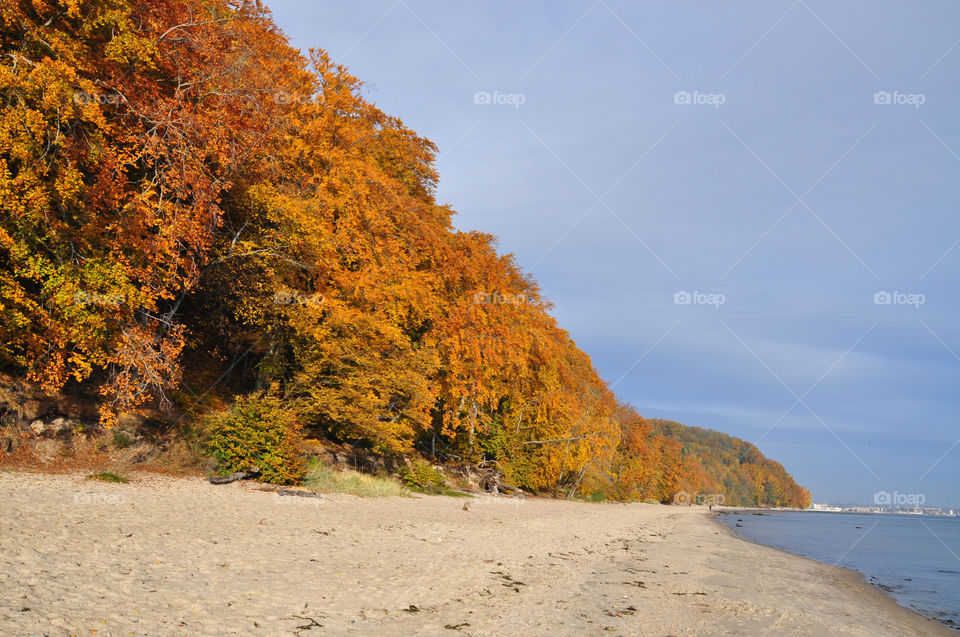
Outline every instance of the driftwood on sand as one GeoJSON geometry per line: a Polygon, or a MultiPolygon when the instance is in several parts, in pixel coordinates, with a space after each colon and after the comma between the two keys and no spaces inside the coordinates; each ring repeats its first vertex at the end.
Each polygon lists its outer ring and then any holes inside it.
{"type": "Polygon", "coordinates": [[[259,477],[262,474],[258,468],[252,468],[251,470],[243,472],[236,472],[228,476],[214,476],[209,478],[209,482],[216,485],[232,483],[239,480],[252,479],[259,477]]]}
{"type": "Polygon", "coordinates": [[[482,490],[497,493],[507,493],[522,494],[521,490],[509,485],[504,482],[504,474],[496,467],[496,463],[491,464],[486,461],[477,464],[477,469],[482,472],[479,481],[479,485],[482,490]]]}

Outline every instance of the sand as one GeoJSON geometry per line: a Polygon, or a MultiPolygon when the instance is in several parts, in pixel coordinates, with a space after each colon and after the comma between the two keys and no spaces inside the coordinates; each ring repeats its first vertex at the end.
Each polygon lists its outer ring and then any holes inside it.
{"type": "Polygon", "coordinates": [[[472,499],[441,497],[370,499],[331,494],[320,500],[279,496],[246,482],[217,487],[200,480],[137,475],[131,484],[101,484],[79,476],[0,473],[0,635],[456,635],[957,635],[899,605],[852,573],[737,539],[699,507],[570,503],[550,500],[472,499]]]}

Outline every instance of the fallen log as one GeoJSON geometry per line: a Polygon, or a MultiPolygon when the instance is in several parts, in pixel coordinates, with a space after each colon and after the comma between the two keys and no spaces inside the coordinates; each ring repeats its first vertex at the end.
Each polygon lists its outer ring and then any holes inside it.
{"type": "Polygon", "coordinates": [[[244,472],[236,472],[228,476],[214,476],[209,478],[209,483],[216,485],[232,483],[239,480],[252,479],[259,477],[261,474],[258,468],[253,470],[244,472]]]}
{"type": "Polygon", "coordinates": [[[500,490],[508,493],[523,494],[523,491],[519,488],[508,485],[500,481],[499,486],[500,490]]]}

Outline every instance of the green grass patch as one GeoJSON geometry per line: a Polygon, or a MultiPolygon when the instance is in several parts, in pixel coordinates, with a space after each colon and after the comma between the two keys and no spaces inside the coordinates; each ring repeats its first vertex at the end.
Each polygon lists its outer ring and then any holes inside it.
{"type": "Polygon", "coordinates": [[[96,480],[113,483],[129,483],[128,479],[122,476],[108,471],[88,475],[88,479],[96,480]]]}
{"type": "Polygon", "coordinates": [[[134,437],[123,431],[114,431],[112,439],[114,445],[120,449],[125,449],[134,444],[134,437]]]}
{"type": "Polygon", "coordinates": [[[308,468],[303,483],[309,489],[320,492],[331,493],[343,493],[363,497],[390,497],[394,496],[411,497],[411,491],[393,478],[370,475],[350,470],[337,470],[319,462],[313,462],[308,468]]]}
{"type": "Polygon", "coordinates": [[[410,466],[401,466],[398,471],[401,480],[405,486],[413,492],[432,495],[440,495],[452,497],[473,497],[470,493],[451,487],[443,473],[426,460],[418,458],[413,460],[410,466]]]}
{"type": "Polygon", "coordinates": [[[411,487],[411,490],[415,492],[431,495],[438,495],[452,497],[474,498],[474,494],[448,487],[431,487],[427,488],[411,487]]]}

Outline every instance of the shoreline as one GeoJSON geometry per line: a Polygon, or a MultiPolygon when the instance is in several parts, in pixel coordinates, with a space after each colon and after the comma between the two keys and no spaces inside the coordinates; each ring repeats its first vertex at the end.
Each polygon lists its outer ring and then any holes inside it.
{"type": "Polygon", "coordinates": [[[727,510],[710,512],[708,516],[713,523],[721,527],[734,539],[754,546],[758,546],[781,553],[790,558],[796,558],[810,562],[824,568],[829,575],[843,582],[847,585],[859,589],[865,594],[884,604],[892,604],[909,615],[921,618],[930,622],[946,630],[948,635],[960,635],[960,632],[941,622],[901,603],[895,596],[872,583],[868,575],[855,569],[842,567],[824,562],[796,553],[750,540],[737,534],[735,530],[719,520],[720,515],[732,513],[736,511],[755,511],[760,509],[740,508],[728,508],[727,510]]]}
{"type": "Polygon", "coordinates": [[[368,499],[332,494],[319,498],[282,497],[248,482],[214,486],[200,479],[135,474],[130,484],[95,483],[79,475],[0,473],[0,501],[7,515],[0,518],[0,584],[9,592],[0,602],[0,634],[152,635],[157,633],[263,635],[298,634],[455,635],[577,635],[603,633],[638,635],[957,635],[952,630],[901,605],[853,572],[743,540],[702,509],[644,504],[585,503],[539,499],[425,497],[368,499]]]}

